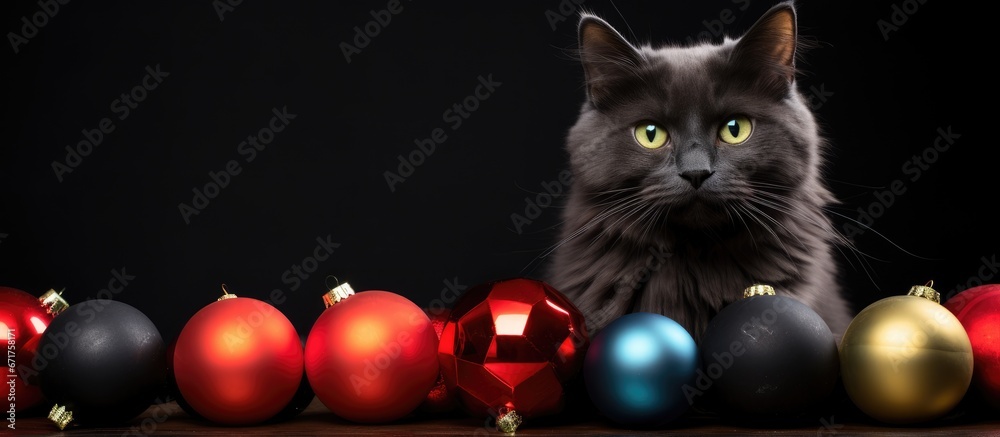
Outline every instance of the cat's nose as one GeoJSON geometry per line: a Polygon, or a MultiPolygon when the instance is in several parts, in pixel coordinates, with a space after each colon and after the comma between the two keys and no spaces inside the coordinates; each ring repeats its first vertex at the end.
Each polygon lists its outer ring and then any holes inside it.
{"type": "Polygon", "coordinates": [[[690,171],[681,172],[680,176],[687,181],[696,189],[700,188],[700,187],[705,180],[711,176],[715,172],[708,170],[690,170],[690,171]]]}
{"type": "Polygon", "coordinates": [[[714,147],[708,147],[700,142],[695,141],[690,143],[685,147],[680,147],[677,151],[677,171],[680,177],[686,180],[692,185],[694,189],[698,189],[703,185],[704,181],[714,174],[713,163],[717,152],[714,147]]]}

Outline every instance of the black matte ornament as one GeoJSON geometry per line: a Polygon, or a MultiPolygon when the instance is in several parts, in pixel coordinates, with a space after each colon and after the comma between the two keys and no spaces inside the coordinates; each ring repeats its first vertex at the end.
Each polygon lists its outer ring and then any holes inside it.
{"type": "Polygon", "coordinates": [[[53,411],[50,416],[61,428],[66,426],[71,412],[73,423],[84,425],[111,425],[123,423],[139,415],[150,405],[164,381],[166,372],[165,349],[163,340],[155,325],[138,309],[118,301],[97,299],[73,305],[55,318],[46,330],[37,351],[45,362],[39,373],[40,386],[46,397],[66,411],[53,411]]]}
{"type": "Polygon", "coordinates": [[[763,419],[805,412],[830,396],[837,382],[839,371],[839,357],[835,338],[824,320],[808,306],[790,297],[775,295],[772,287],[756,285],[747,289],[745,298],[726,306],[711,321],[702,339],[701,349],[702,365],[695,386],[698,390],[709,392],[726,413],[755,416],[763,419]]]}

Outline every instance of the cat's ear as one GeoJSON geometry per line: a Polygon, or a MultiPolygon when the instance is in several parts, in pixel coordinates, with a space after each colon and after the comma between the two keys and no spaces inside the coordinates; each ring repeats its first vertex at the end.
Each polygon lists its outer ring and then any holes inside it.
{"type": "Polygon", "coordinates": [[[621,34],[605,21],[593,15],[583,13],[579,26],[579,40],[580,54],[585,73],[588,99],[597,107],[602,107],[615,99],[616,87],[626,81],[637,76],[642,64],[642,58],[638,50],[623,38],[621,34]]]}
{"type": "Polygon", "coordinates": [[[783,2],[772,7],[756,22],[738,42],[732,53],[731,62],[740,67],[748,67],[754,69],[773,85],[786,89],[794,81],[797,38],[796,14],[792,2],[783,2]]]}

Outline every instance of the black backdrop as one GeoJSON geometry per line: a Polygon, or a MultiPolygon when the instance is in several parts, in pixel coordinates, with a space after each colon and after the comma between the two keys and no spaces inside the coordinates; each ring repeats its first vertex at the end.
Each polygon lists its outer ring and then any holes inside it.
{"type": "MultiPolygon", "coordinates": [[[[267,299],[274,293],[281,309],[304,335],[320,312],[327,273],[350,281],[355,288],[399,291],[423,307],[449,302],[448,281],[466,286],[497,278],[539,275],[537,256],[555,241],[560,195],[551,206],[532,210],[526,197],[546,202],[543,183],[555,188],[566,163],[562,140],[583,99],[582,71],[573,58],[576,19],[573,1],[509,2],[248,2],[71,3],[4,2],[5,60],[3,133],[0,166],[0,283],[37,293],[62,286],[69,302],[111,296],[144,310],[170,340],[189,316],[218,296],[221,282],[238,295],[267,299]],[[433,153],[415,153],[412,175],[399,163],[440,128],[433,153]],[[249,161],[248,135],[269,143],[249,161]],[[448,110],[461,101],[470,108],[460,125],[448,110]],[[512,213],[534,219],[517,229],[512,213]],[[208,191],[208,202],[195,202],[193,190],[208,191]],[[387,170],[406,179],[389,187],[387,170]],[[374,35],[356,40],[355,26],[374,35]],[[179,204],[200,208],[185,217],[179,204]],[[226,186],[214,191],[212,174],[226,186]],[[228,164],[239,174],[221,177],[228,164]],[[292,114],[273,122],[274,111],[292,114]],[[67,146],[86,156],[68,156],[67,146]]],[[[996,91],[970,74],[983,68],[980,53],[967,57],[956,48],[974,46],[989,25],[984,14],[954,2],[905,0],[864,2],[799,2],[800,33],[815,46],[803,54],[798,85],[812,100],[832,147],[826,173],[842,204],[831,211],[840,230],[864,208],[877,216],[870,230],[854,236],[858,249],[870,256],[868,272],[844,258],[843,281],[858,307],[933,278],[942,292],[993,278],[998,241],[991,207],[998,186],[992,172],[996,149],[967,102],[993,99],[996,91]],[[961,136],[943,152],[933,149],[939,128],[961,136]]],[[[602,2],[582,3],[639,41],[675,41],[742,33],[773,2],[761,0],[602,2]]]]}

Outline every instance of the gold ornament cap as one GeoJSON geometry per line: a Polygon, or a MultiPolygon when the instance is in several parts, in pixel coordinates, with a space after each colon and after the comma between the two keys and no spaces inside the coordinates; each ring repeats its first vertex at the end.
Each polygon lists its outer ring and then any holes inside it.
{"type": "Polygon", "coordinates": [[[222,301],[228,299],[237,298],[238,296],[234,294],[229,293],[225,284],[222,284],[221,287],[224,294],[216,300],[218,301],[222,301]]]}
{"type": "Polygon", "coordinates": [[[57,425],[60,430],[64,430],[73,420],[73,413],[65,408],[67,407],[55,404],[48,414],[48,418],[55,424],[57,425]]]}
{"type": "Polygon", "coordinates": [[[501,432],[509,434],[513,434],[515,432],[522,422],[522,418],[515,410],[506,408],[501,408],[496,419],[496,429],[501,432]]]}
{"type": "MultiPolygon", "coordinates": [[[[341,285],[337,279],[337,286],[332,288],[322,296],[325,307],[326,309],[342,301],[355,294],[355,292],[350,285],[346,282],[341,285]]],[[[334,278],[336,281],[336,277],[330,276],[326,279],[334,278]]],[[[329,288],[329,283],[326,284],[329,288]]]]}
{"type": "Polygon", "coordinates": [[[940,304],[940,293],[933,289],[933,280],[929,280],[925,285],[916,285],[910,288],[909,292],[906,294],[909,296],[914,296],[924,298],[940,304]]]}
{"type": "Polygon", "coordinates": [[[57,292],[53,289],[50,289],[38,298],[40,305],[44,307],[47,313],[53,316],[57,315],[70,306],[61,296],[62,291],[57,292]]]}
{"type": "Polygon", "coordinates": [[[772,286],[763,284],[755,284],[744,289],[743,297],[747,298],[755,296],[772,296],[776,295],[775,290],[772,286]]]}

